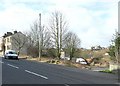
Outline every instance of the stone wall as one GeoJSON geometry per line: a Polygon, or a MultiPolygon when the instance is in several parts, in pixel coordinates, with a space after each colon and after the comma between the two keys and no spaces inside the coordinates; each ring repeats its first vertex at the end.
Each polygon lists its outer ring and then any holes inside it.
{"type": "Polygon", "coordinates": [[[110,71],[120,69],[120,64],[112,63],[110,63],[109,68],[110,71]]]}
{"type": "Polygon", "coordinates": [[[0,55],[1,56],[3,56],[3,52],[1,50],[0,55]]]}

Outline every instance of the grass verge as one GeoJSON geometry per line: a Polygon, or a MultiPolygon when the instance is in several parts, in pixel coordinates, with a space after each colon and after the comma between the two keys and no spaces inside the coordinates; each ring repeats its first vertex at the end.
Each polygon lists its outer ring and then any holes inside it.
{"type": "Polygon", "coordinates": [[[107,70],[102,70],[98,72],[108,73],[115,74],[113,71],[107,70]]]}

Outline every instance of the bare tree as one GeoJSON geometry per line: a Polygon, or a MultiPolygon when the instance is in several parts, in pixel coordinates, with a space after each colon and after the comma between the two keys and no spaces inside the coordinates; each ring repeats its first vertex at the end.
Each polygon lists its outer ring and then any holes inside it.
{"type": "Polygon", "coordinates": [[[67,51],[70,56],[70,60],[73,60],[71,59],[75,56],[74,55],[78,48],[80,48],[80,42],[81,42],[77,35],[76,34],[72,32],[69,32],[67,33],[65,39],[66,37],[66,40],[64,44],[65,44],[65,49],[67,49],[67,51]]]}
{"type": "Polygon", "coordinates": [[[34,22],[32,27],[31,25],[31,30],[29,32],[30,40],[32,40],[33,41],[33,45],[36,46],[38,46],[39,38],[39,28],[37,22],[34,22]]]}
{"type": "Polygon", "coordinates": [[[34,45],[34,41],[32,39],[32,33],[30,31],[26,31],[28,32],[25,32],[27,37],[27,46],[26,44],[27,52],[28,57],[29,56],[34,56],[32,57],[36,56],[37,56],[37,55],[34,50],[35,49],[34,45]],[[35,56],[35,54],[36,54],[36,55],[35,56]]]}
{"type": "Polygon", "coordinates": [[[48,30],[45,26],[42,26],[40,30],[39,25],[36,21],[35,23],[34,21],[33,26],[31,26],[31,30],[28,32],[29,40],[29,45],[31,46],[28,46],[28,50],[30,47],[33,47],[31,50],[33,54],[35,50],[36,54],[36,56],[38,56],[39,50],[39,38],[40,40],[40,49],[41,47],[40,52],[42,56],[43,51],[47,49],[50,45],[50,34],[48,30]]]}
{"type": "Polygon", "coordinates": [[[48,30],[45,26],[42,26],[40,32],[41,30],[40,35],[41,33],[40,37],[41,41],[40,39],[40,46],[41,50],[40,48],[41,52],[40,50],[41,55],[43,55],[43,52],[47,50],[51,45],[51,40],[50,42],[51,38],[50,34],[48,30]]]}
{"type": "Polygon", "coordinates": [[[65,18],[62,13],[61,13],[57,11],[53,13],[52,14],[50,21],[50,25],[48,26],[50,26],[50,30],[52,39],[53,45],[56,49],[57,51],[57,56],[60,60],[60,56],[61,52],[60,54],[61,51],[64,39],[64,37],[67,31],[67,21],[66,23],[65,18]]]}
{"type": "Polygon", "coordinates": [[[22,34],[24,33],[18,32],[14,34],[11,39],[12,39],[12,43],[14,47],[18,52],[18,56],[20,53],[22,48],[25,48],[25,44],[27,43],[27,39],[26,35],[22,34]]]}

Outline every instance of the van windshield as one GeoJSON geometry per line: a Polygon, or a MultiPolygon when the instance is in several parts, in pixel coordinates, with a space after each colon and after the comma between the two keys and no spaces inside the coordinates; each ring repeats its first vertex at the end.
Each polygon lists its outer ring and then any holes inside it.
{"type": "Polygon", "coordinates": [[[9,54],[18,54],[15,52],[9,52],[9,54]]]}

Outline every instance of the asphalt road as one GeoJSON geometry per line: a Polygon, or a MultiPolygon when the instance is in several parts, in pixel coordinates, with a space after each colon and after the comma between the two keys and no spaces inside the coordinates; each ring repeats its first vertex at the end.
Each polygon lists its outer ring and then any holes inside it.
{"type": "Polygon", "coordinates": [[[117,75],[111,74],[103,73],[82,69],[73,68],[67,67],[51,64],[36,62],[21,59],[19,60],[15,60],[1,59],[0,61],[0,65],[2,65],[2,84],[65,84],[67,86],[67,84],[116,84],[118,82],[117,77],[118,79],[117,75]]]}

